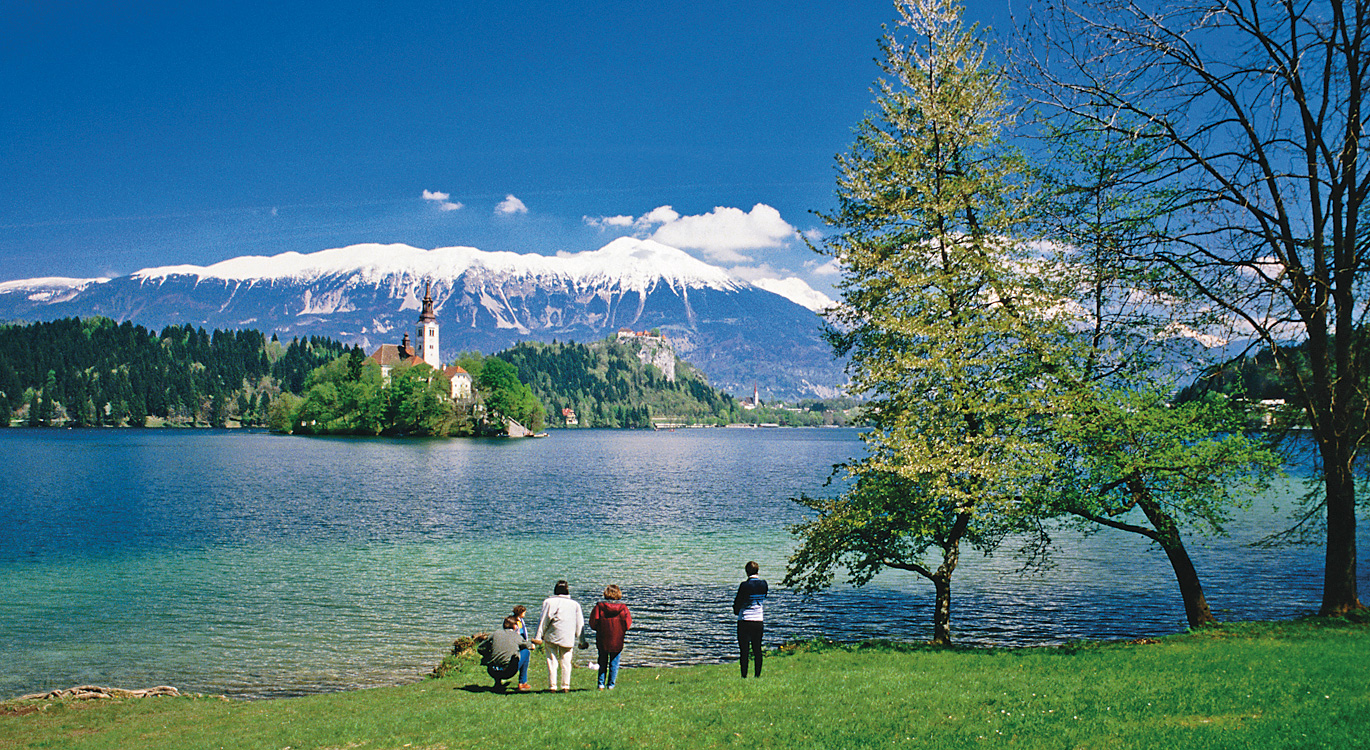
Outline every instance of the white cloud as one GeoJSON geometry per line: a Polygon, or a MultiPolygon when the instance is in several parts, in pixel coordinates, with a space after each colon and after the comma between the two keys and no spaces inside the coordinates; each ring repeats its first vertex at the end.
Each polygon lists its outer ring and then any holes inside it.
{"type": "Polygon", "coordinates": [[[520,199],[509,193],[504,200],[496,206],[495,213],[502,215],[525,214],[529,211],[525,205],[520,199]]]}
{"type": "Polygon", "coordinates": [[[842,270],[840,264],[835,257],[821,264],[813,261],[806,263],[806,267],[809,267],[809,271],[812,275],[823,277],[840,275],[842,270]]]}
{"type": "Polygon", "coordinates": [[[745,261],[750,259],[740,251],[781,247],[796,234],[795,228],[783,220],[777,210],[765,204],[756,204],[749,213],[730,207],[717,207],[707,214],[679,217],[663,223],[652,235],[652,239],[675,247],[698,250],[715,260],[725,262],[745,261]]]}
{"type": "Polygon", "coordinates": [[[584,217],[585,223],[591,226],[631,229],[636,236],[646,237],[680,249],[699,251],[715,262],[746,263],[753,259],[741,251],[781,248],[796,235],[797,230],[782,218],[774,207],[758,203],[748,213],[737,208],[720,206],[705,214],[683,216],[669,205],[660,206],[635,219],[628,216],[598,217],[584,217]]]}
{"type": "Polygon", "coordinates": [[[661,206],[649,212],[638,219],[637,223],[643,227],[674,222],[680,218],[680,214],[674,210],[670,205],[665,206],[661,206]]]}
{"type": "Polygon", "coordinates": [[[625,228],[634,226],[634,217],[623,215],[609,217],[597,217],[583,216],[582,219],[584,223],[590,226],[601,227],[618,227],[625,228]]]}
{"type": "Polygon", "coordinates": [[[431,191],[424,189],[422,195],[424,200],[437,203],[440,210],[444,212],[458,210],[464,207],[463,203],[450,201],[450,194],[445,192],[435,191],[431,191]]]}
{"type": "Polygon", "coordinates": [[[1238,272],[1251,278],[1274,279],[1280,279],[1286,270],[1285,266],[1276,256],[1266,256],[1236,267],[1238,272]]]}
{"type": "Polygon", "coordinates": [[[752,281],[753,285],[786,298],[798,304],[816,312],[822,312],[839,304],[821,292],[814,289],[807,283],[798,277],[791,276],[783,279],[767,278],[752,281]]]}

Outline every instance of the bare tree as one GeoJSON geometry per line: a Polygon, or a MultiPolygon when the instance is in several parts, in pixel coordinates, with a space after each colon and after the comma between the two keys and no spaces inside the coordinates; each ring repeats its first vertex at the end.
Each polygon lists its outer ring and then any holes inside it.
{"type": "Polygon", "coordinates": [[[1164,4],[1122,0],[1067,0],[1030,11],[1021,31],[1021,60],[1036,104],[1046,115],[1131,137],[1152,156],[1132,177],[1139,192],[1165,188],[1174,198],[1167,208],[1171,219],[1146,260],[1184,282],[1194,298],[1232,323],[1232,336],[1250,336],[1270,349],[1293,383],[1318,447],[1326,525],[1326,560],[1322,614],[1335,615],[1362,608],[1357,594],[1354,465],[1365,435],[1367,404],[1361,369],[1369,345],[1360,333],[1367,307],[1367,239],[1358,226],[1370,183],[1370,171],[1360,156],[1366,145],[1367,35],[1370,31],[1370,1],[1208,0],[1164,4]],[[1299,368],[1285,344],[1306,338],[1306,364],[1299,368]]]}

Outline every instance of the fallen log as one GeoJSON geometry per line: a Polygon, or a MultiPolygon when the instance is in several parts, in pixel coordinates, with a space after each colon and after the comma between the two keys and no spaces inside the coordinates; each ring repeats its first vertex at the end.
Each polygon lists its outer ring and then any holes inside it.
{"type": "Polygon", "coordinates": [[[161,696],[177,697],[182,695],[177,688],[170,686],[158,686],[144,689],[130,690],[89,685],[75,687],[25,695],[13,700],[20,701],[55,700],[63,699],[74,700],[139,698],[161,696]]]}

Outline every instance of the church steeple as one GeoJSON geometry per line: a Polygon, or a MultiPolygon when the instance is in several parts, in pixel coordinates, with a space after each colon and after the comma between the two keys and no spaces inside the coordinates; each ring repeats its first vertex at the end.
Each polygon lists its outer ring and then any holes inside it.
{"type": "Polygon", "coordinates": [[[425,281],[425,295],[422,301],[422,308],[419,320],[420,323],[437,320],[436,318],[433,306],[433,301],[431,297],[429,282],[425,281]]]}
{"type": "Polygon", "coordinates": [[[429,282],[425,280],[425,295],[422,301],[422,308],[416,327],[418,346],[418,356],[435,369],[441,369],[438,326],[429,282]]]}

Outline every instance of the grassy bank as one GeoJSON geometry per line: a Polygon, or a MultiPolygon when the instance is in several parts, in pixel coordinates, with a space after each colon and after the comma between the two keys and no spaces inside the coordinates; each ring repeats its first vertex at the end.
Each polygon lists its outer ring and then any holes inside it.
{"type": "Polygon", "coordinates": [[[1013,650],[939,650],[916,646],[809,646],[768,658],[763,679],[741,681],[735,665],[623,670],[616,691],[596,691],[593,670],[577,668],[571,695],[489,693],[483,671],[471,664],[450,676],[405,686],[271,701],[246,702],[207,698],[147,698],[134,700],[0,704],[0,748],[501,748],[758,747],[787,748],[916,747],[1135,748],[1370,748],[1370,625],[1308,619],[1291,623],[1239,624],[1147,642],[1013,650]]]}

